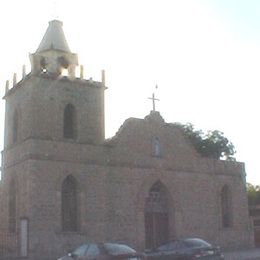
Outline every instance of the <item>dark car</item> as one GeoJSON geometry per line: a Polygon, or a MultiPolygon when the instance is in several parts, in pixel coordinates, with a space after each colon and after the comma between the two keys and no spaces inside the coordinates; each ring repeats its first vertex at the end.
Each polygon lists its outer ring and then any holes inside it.
{"type": "Polygon", "coordinates": [[[115,260],[120,260],[140,260],[141,258],[141,254],[138,254],[135,250],[128,246],[123,244],[111,243],[87,243],[89,244],[84,244],[80,246],[70,253],[58,259],[59,260],[115,260]]]}
{"type": "Polygon", "coordinates": [[[224,256],[221,252],[219,247],[214,247],[210,244],[202,239],[196,238],[188,238],[186,239],[175,240],[164,244],[158,247],[154,250],[146,250],[144,254],[145,255],[145,259],[150,260],[158,260],[156,259],[165,260],[169,259],[174,260],[193,260],[197,259],[210,260],[223,260],[224,256]]]}

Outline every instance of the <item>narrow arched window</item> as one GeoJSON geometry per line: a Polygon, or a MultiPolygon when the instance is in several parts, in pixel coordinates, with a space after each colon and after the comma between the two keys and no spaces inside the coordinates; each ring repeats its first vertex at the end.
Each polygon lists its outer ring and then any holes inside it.
{"type": "Polygon", "coordinates": [[[67,104],[64,110],[63,125],[63,134],[64,138],[74,139],[76,136],[76,112],[75,107],[71,104],[67,104]]]}
{"type": "Polygon", "coordinates": [[[161,145],[160,141],[158,137],[154,137],[153,140],[152,144],[153,152],[153,156],[157,157],[161,157],[161,145]]]}
{"type": "Polygon", "coordinates": [[[45,58],[43,56],[40,60],[41,71],[44,73],[48,72],[47,71],[47,63],[45,58]]]}
{"type": "Polygon", "coordinates": [[[232,226],[232,218],[231,201],[231,195],[229,187],[226,185],[222,188],[221,193],[221,208],[222,226],[223,228],[227,228],[232,226]]]}
{"type": "Polygon", "coordinates": [[[13,179],[10,181],[9,188],[9,228],[10,232],[15,232],[16,230],[16,184],[14,180],[13,179]]]}
{"type": "Polygon", "coordinates": [[[77,183],[74,177],[73,176],[69,176],[63,181],[62,186],[62,201],[61,205],[62,219],[62,230],[68,232],[73,231],[77,231],[78,227],[77,222],[78,224],[78,216],[77,195],[77,183]]]}
{"type": "Polygon", "coordinates": [[[16,109],[13,115],[12,130],[12,143],[16,143],[18,138],[18,113],[16,109]]]}

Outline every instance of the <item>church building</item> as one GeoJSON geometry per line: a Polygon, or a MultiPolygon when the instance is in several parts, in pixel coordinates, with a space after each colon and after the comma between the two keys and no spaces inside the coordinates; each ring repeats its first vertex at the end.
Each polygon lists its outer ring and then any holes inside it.
{"type": "Polygon", "coordinates": [[[229,248],[248,247],[253,246],[253,237],[251,221],[249,217],[245,181],[244,163],[201,157],[179,126],[165,122],[159,112],[154,109],[144,119],[128,118],[112,138],[105,140],[104,110],[105,76],[103,71],[101,81],[85,80],[81,69],[79,78],[75,73],[78,63],[78,55],[71,51],[65,38],[61,21],[53,20],[49,24],[46,32],[36,52],[30,55],[31,71],[19,81],[14,80],[12,87],[6,86],[5,99],[5,123],[4,146],[2,154],[2,178],[0,186],[0,253],[21,256],[29,260],[51,260],[56,259],[75,247],[87,242],[118,242],[127,244],[140,251],[151,248],[171,239],[187,237],[200,237],[214,244],[229,248]]]}

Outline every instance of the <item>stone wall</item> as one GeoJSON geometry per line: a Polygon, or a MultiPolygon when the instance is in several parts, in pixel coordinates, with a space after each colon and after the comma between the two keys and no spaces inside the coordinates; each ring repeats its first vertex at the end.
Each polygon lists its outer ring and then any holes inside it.
{"type": "Polygon", "coordinates": [[[31,76],[17,85],[6,97],[6,127],[5,148],[3,152],[3,176],[1,192],[1,205],[3,209],[0,215],[0,223],[6,227],[8,226],[9,183],[14,177],[17,185],[17,196],[16,216],[17,222],[16,233],[19,232],[21,218],[28,218],[29,230],[29,260],[36,260],[42,255],[47,259],[55,259],[81,243],[106,241],[127,243],[141,251],[145,248],[145,203],[151,187],[159,181],[167,193],[167,200],[169,211],[169,235],[171,239],[194,236],[203,238],[224,247],[247,247],[253,245],[252,234],[247,205],[244,164],[237,162],[229,162],[201,157],[178,127],[165,123],[159,112],[153,112],[144,119],[127,119],[114,138],[103,141],[103,87],[91,85],[89,82],[65,79],[54,80],[49,78],[31,76]],[[62,232],[61,218],[62,183],[67,176],[73,176],[77,182],[78,232],[62,232]],[[78,134],[75,139],[66,139],[62,138],[63,128],[63,114],[64,104],[75,103],[78,112],[77,123],[78,134]],[[220,199],[221,189],[226,185],[230,188],[231,198],[232,226],[224,229],[221,222],[221,203],[220,199]],[[14,145],[11,141],[13,108],[19,108],[20,121],[18,140],[14,145]],[[154,139],[160,146],[156,154],[154,139]]]}

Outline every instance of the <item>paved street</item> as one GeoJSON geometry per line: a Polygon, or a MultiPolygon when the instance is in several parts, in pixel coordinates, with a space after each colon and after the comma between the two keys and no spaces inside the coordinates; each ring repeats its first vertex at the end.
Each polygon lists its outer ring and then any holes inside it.
{"type": "Polygon", "coordinates": [[[254,249],[240,250],[229,252],[225,252],[225,260],[254,260],[258,259],[260,260],[260,248],[252,248],[254,249]]]}

